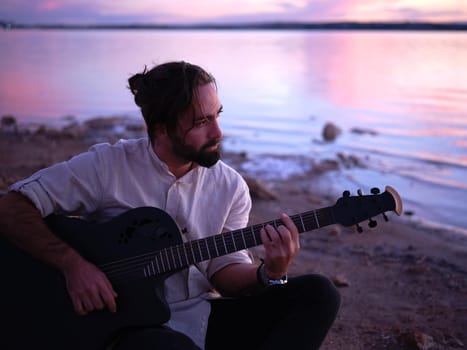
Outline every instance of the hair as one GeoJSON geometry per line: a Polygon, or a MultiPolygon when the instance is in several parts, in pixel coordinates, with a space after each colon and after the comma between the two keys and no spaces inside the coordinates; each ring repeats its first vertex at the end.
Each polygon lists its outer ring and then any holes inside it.
{"type": "Polygon", "coordinates": [[[146,124],[147,131],[150,142],[153,143],[157,127],[164,127],[169,134],[174,134],[180,118],[188,109],[193,107],[193,97],[195,93],[195,89],[199,86],[210,83],[216,84],[215,78],[201,67],[182,61],[178,62],[169,62],[158,65],[148,71],[146,66],[143,72],[134,75],[128,79],[129,87],[134,96],[134,100],[136,104],[140,109],[146,124]]]}

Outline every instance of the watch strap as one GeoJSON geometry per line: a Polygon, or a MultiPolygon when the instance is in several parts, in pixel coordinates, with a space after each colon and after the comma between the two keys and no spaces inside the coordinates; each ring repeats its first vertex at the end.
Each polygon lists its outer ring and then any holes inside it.
{"type": "Polygon", "coordinates": [[[264,270],[264,261],[262,261],[260,265],[258,267],[256,273],[257,279],[260,284],[264,286],[278,285],[282,285],[287,283],[288,279],[287,273],[279,279],[272,279],[267,276],[264,270]]]}

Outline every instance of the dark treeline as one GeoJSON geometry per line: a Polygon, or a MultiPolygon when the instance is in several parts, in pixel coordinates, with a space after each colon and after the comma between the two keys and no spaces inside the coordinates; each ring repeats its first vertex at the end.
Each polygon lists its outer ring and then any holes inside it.
{"type": "Polygon", "coordinates": [[[58,23],[46,24],[26,24],[4,21],[0,21],[0,27],[7,30],[10,29],[94,29],[159,29],[188,29],[192,30],[196,29],[219,30],[314,30],[433,30],[437,31],[448,30],[467,30],[467,23],[441,23],[419,22],[311,22],[275,22],[253,23],[237,23],[233,24],[219,23],[179,24],[62,24],[58,23]]]}

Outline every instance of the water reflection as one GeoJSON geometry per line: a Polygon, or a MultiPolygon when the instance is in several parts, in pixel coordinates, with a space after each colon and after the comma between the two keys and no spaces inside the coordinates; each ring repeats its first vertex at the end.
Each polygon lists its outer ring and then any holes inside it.
{"type": "MultiPolygon", "coordinates": [[[[402,183],[407,189],[416,185],[419,193],[430,192],[434,186],[448,198],[465,197],[467,184],[467,102],[467,33],[447,32],[419,32],[218,31],[4,31],[0,33],[2,56],[0,63],[0,116],[9,113],[23,120],[55,120],[67,115],[74,115],[81,119],[104,115],[124,114],[140,118],[127,87],[127,78],[147,65],[182,59],[203,65],[218,78],[220,96],[225,108],[221,123],[227,136],[226,145],[232,150],[256,153],[302,154],[317,157],[333,157],[338,151],[361,155],[367,168],[354,171],[350,177],[355,182],[379,182],[382,177],[375,174],[385,173],[384,178],[400,176],[408,182],[402,183]],[[343,135],[333,144],[318,143],[325,121],[333,121],[344,129],[343,135]],[[373,134],[358,134],[351,131],[354,127],[370,129],[373,134]]],[[[429,201],[434,196],[424,195],[422,201],[429,201]]],[[[459,198],[459,209],[464,204],[459,198]]]]}

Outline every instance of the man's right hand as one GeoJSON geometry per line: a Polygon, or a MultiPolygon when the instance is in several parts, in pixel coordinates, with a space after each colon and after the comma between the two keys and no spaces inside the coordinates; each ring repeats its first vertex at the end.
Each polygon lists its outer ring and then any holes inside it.
{"type": "Polygon", "coordinates": [[[101,310],[106,307],[112,312],[116,312],[117,308],[115,299],[117,295],[106,275],[94,265],[79,256],[75,256],[75,258],[62,270],[66,280],[66,286],[75,310],[78,315],[85,315],[94,310],[101,310]]]}
{"type": "Polygon", "coordinates": [[[106,307],[112,312],[116,312],[116,300],[117,294],[105,274],[92,264],[79,255],[80,254],[52,233],[44,221],[39,211],[27,197],[18,192],[9,192],[0,199],[0,233],[19,247],[39,260],[52,266],[62,272],[66,280],[66,287],[71,298],[75,311],[80,315],[84,315],[94,310],[100,310],[106,307]]]}

